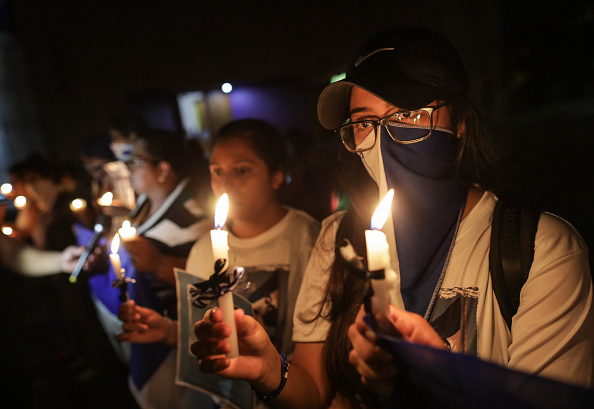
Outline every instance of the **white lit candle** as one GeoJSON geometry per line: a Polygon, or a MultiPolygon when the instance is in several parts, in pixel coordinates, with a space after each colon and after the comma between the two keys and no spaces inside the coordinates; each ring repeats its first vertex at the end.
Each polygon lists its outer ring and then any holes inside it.
{"type": "Polygon", "coordinates": [[[386,235],[380,230],[383,226],[389,215],[394,194],[394,190],[390,189],[375,211],[371,220],[371,229],[365,231],[367,252],[368,268],[371,273],[383,270],[385,275],[381,278],[372,278],[371,283],[374,294],[372,298],[372,312],[375,314],[387,314],[389,310],[389,305],[391,297],[391,290],[395,282],[395,274],[391,269],[390,263],[389,246],[387,242],[386,235]]]}
{"type": "Polygon", "coordinates": [[[104,206],[111,206],[113,201],[113,193],[111,192],[107,192],[98,200],[99,205],[104,206]]]}
{"type": "Polygon", "coordinates": [[[116,233],[112,241],[111,246],[111,253],[109,256],[115,272],[117,279],[121,278],[121,261],[118,253],[117,253],[119,248],[120,240],[119,234],[116,233]]]}
{"type": "Polygon", "coordinates": [[[17,196],[14,201],[14,204],[16,208],[21,209],[25,207],[27,203],[27,200],[25,196],[17,196]]]}
{"type": "MultiPolygon", "coordinates": [[[[227,216],[229,203],[227,193],[222,195],[217,204],[215,214],[215,229],[210,231],[213,254],[214,260],[225,259],[225,266],[229,268],[228,255],[228,231],[222,230],[227,216]]],[[[223,322],[231,327],[231,332],[228,340],[231,344],[231,350],[227,355],[228,358],[236,358],[238,355],[238,349],[236,329],[234,315],[234,311],[233,296],[232,292],[228,292],[218,299],[219,307],[223,314],[223,322]]],[[[232,271],[228,271],[228,274],[232,274],[232,271]]]]}
{"type": "Polygon", "coordinates": [[[123,221],[121,229],[118,229],[118,233],[123,241],[131,240],[137,237],[136,231],[135,227],[132,227],[130,221],[126,220],[123,221]]]}

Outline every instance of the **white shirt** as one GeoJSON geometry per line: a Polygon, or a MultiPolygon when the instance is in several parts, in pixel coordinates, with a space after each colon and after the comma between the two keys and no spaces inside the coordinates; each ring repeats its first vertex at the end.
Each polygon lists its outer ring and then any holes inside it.
{"type": "MultiPolygon", "coordinates": [[[[493,290],[489,268],[489,254],[492,216],[497,197],[487,191],[480,201],[461,223],[449,264],[429,321],[434,326],[449,321],[452,332],[446,337],[453,351],[475,354],[480,358],[518,370],[586,387],[594,387],[594,311],[592,307],[593,292],[588,260],[588,250],[583,240],[571,225],[557,216],[547,213],[541,215],[535,240],[535,255],[528,279],[521,292],[519,310],[512,320],[511,334],[502,316],[493,290]],[[454,308],[448,309],[457,302],[466,312],[460,318],[449,315],[454,308]]],[[[327,320],[320,318],[307,325],[299,318],[312,319],[318,313],[334,257],[334,239],[342,216],[339,212],[323,221],[321,233],[309,263],[296,306],[293,341],[298,342],[324,342],[330,325],[327,320]]]]}

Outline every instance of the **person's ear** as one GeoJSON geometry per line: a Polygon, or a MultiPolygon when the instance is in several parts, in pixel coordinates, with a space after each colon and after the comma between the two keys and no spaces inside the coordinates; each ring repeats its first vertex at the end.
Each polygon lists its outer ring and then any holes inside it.
{"type": "Polygon", "coordinates": [[[167,180],[170,175],[172,171],[171,165],[169,162],[165,161],[160,161],[157,165],[158,174],[157,176],[157,180],[159,183],[163,183],[167,180]]]}
{"type": "Polygon", "coordinates": [[[458,139],[462,139],[466,131],[466,126],[464,122],[460,122],[457,124],[456,131],[456,135],[458,139]]]}
{"type": "Polygon", "coordinates": [[[279,189],[282,185],[284,181],[285,177],[285,172],[281,170],[278,170],[273,173],[272,178],[272,186],[275,190],[279,189]]]}

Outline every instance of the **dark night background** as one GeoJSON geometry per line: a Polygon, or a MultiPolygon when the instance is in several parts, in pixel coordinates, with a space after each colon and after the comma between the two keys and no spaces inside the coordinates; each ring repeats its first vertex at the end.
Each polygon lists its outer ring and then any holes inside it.
{"type": "MultiPolygon", "coordinates": [[[[175,95],[180,92],[217,90],[223,82],[272,90],[279,95],[278,112],[267,112],[264,117],[285,132],[295,130],[310,135],[317,146],[337,143],[316,121],[316,97],[332,75],[340,73],[355,49],[374,33],[393,25],[414,25],[432,28],[446,35],[458,48],[471,78],[471,95],[484,115],[497,145],[515,169],[514,179],[523,197],[569,220],[579,230],[592,249],[594,245],[594,219],[590,215],[593,182],[594,52],[594,1],[541,2],[537,1],[469,1],[465,0],[280,2],[196,1],[86,1],[0,0],[0,173],[35,150],[77,161],[78,144],[92,135],[105,134],[110,118],[129,109],[148,113],[152,125],[179,128],[181,122],[175,107],[175,95]]],[[[3,395],[14,397],[14,407],[63,408],[86,407],[135,408],[127,394],[125,371],[113,357],[95,321],[80,336],[88,341],[84,351],[68,351],[68,345],[42,345],[44,337],[34,327],[53,319],[47,311],[41,315],[32,295],[12,294],[3,287],[3,303],[22,306],[26,320],[16,316],[9,329],[23,332],[21,337],[1,336],[15,351],[5,366],[10,382],[2,382],[3,395]],[[48,350],[62,356],[45,356],[48,350]]],[[[79,318],[54,323],[56,334],[92,314],[81,290],[79,318]]]]}

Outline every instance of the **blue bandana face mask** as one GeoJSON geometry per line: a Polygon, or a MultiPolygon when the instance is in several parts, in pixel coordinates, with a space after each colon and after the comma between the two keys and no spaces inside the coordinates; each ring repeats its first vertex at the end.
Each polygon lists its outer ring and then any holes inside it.
{"type": "MultiPolygon", "coordinates": [[[[401,291],[406,309],[421,315],[425,314],[438,284],[454,237],[460,212],[465,201],[467,189],[457,179],[455,163],[458,148],[456,136],[448,130],[434,129],[428,139],[414,144],[400,144],[394,141],[385,128],[382,127],[374,148],[360,155],[369,172],[380,187],[384,179],[388,189],[395,188],[395,195],[392,214],[401,281],[401,291]]],[[[391,134],[402,141],[417,139],[427,133],[428,129],[388,125],[391,134]]],[[[361,145],[371,142],[364,139],[361,145]]]]}

